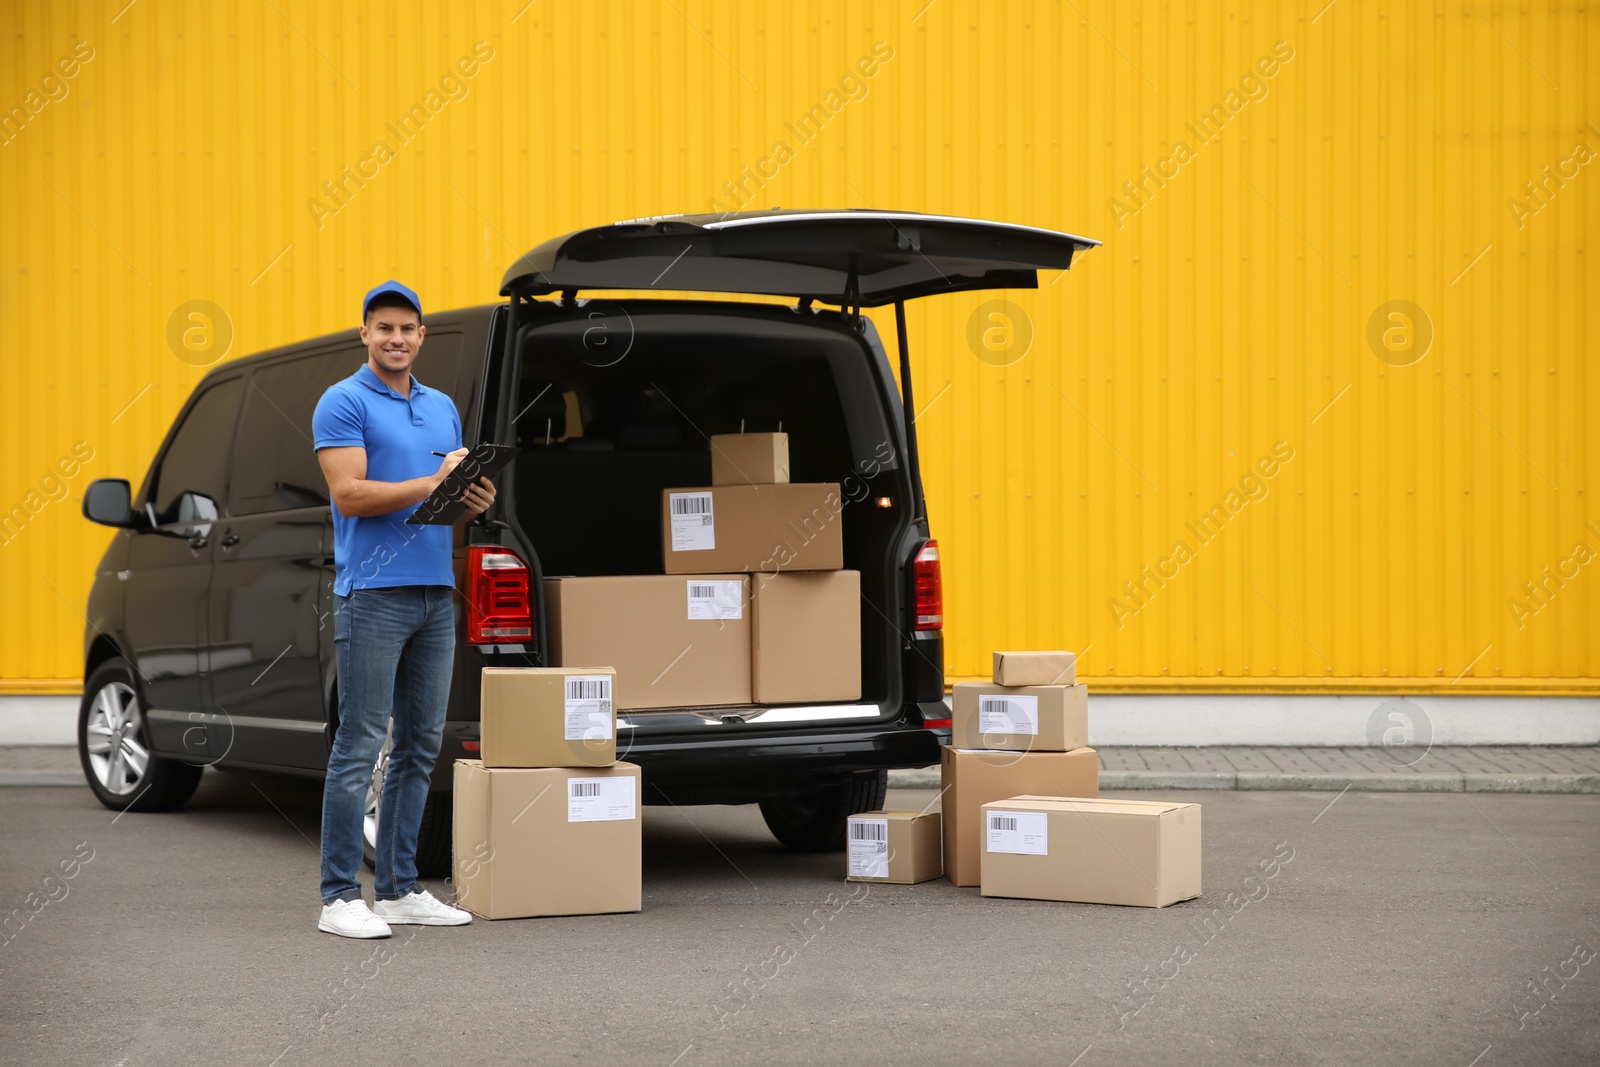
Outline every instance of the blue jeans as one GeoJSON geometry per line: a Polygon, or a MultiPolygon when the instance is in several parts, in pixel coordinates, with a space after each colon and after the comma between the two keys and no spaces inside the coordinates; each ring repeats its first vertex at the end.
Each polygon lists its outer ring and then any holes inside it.
{"type": "Polygon", "coordinates": [[[362,862],[365,805],[375,766],[393,721],[393,746],[388,760],[376,836],[375,891],[378,900],[398,899],[416,889],[416,852],[419,827],[441,741],[452,672],[456,629],[454,590],[446,586],[405,586],[360,590],[335,598],[335,638],[338,664],[339,722],[325,778],[321,839],[321,895],[324,902],[360,899],[359,869],[362,862]]]}

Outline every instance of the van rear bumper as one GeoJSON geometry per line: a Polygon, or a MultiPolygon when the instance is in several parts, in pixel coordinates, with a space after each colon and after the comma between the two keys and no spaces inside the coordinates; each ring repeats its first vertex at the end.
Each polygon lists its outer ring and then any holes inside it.
{"type": "MultiPolygon", "coordinates": [[[[894,722],[781,731],[757,728],[717,727],[715,736],[686,734],[630,736],[634,731],[622,731],[618,743],[618,759],[639,764],[643,771],[645,803],[745,803],[789,795],[806,787],[833,783],[882,769],[927,767],[939,763],[941,744],[948,742],[948,731],[925,728],[914,711],[894,722]]],[[[465,751],[460,742],[477,739],[478,723],[449,723],[433,778],[434,789],[451,789],[454,759],[476,757],[478,753],[465,751]]]]}

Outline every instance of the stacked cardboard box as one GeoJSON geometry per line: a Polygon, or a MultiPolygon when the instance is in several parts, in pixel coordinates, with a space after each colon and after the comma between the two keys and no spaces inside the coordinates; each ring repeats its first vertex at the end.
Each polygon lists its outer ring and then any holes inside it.
{"type": "Polygon", "coordinates": [[[641,905],[641,777],[638,765],[616,761],[615,670],[608,668],[484,668],[481,683],[481,759],[456,761],[453,810],[454,866],[457,904],[486,919],[640,911],[641,905]]]}
{"type": "Polygon", "coordinates": [[[664,571],[669,575],[715,571],[750,575],[749,693],[743,702],[794,703],[845,701],[860,699],[860,572],[843,569],[842,500],[838,483],[790,483],[788,436],[782,432],[712,435],[712,486],[664,490],[662,504],[664,571]]]}
{"type": "Polygon", "coordinates": [[[617,707],[624,710],[751,703],[752,695],[752,612],[749,576],[741,574],[702,574],[691,576],[655,575],[552,578],[545,581],[545,625],[552,662],[558,665],[606,662],[615,666],[617,682],[617,707]]]}
{"type": "Polygon", "coordinates": [[[782,570],[836,570],[842,567],[842,501],[838,483],[790,483],[788,437],[783,433],[720,434],[711,436],[712,486],[664,490],[662,516],[665,572],[669,574],[707,571],[774,572],[782,570]]]}
{"type": "Polygon", "coordinates": [[[753,576],[753,621],[751,655],[752,698],[763,703],[842,702],[861,698],[861,599],[859,571],[852,570],[761,573],[753,576]]]}
{"type": "Polygon", "coordinates": [[[861,693],[860,572],[843,569],[842,500],[836,483],[790,483],[786,433],[744,433],[712,436],[712,486],[662,492],[663,575],[546,578],[544,624],[554,666],[606,661],[616,667],[622,710],[859,700],[861,693]]]}
{"type": "Polygon", "coordinates": [[[1087,687],[1077,684],[1072,652],[994,653],[993,683],[959,684],[955,687],[952,747],[944,752],[946,866],[955,885],[979,885],[986,896],[1162,907],[1200,894],[1200,807],[1195,804],[1098,799],[1098,756],[1087,744],[1087,687]]]}
{"type": "Polygon", "coordinates": [[[1085,798],[1098,797],[1098,754],[1088,746],[1086,686],[1076,684],[1073,652],[995,652],[993,683],[958,683],[954,688],[951,746],[942,752],[944,864],[950,882],[962,887],[982,884],[985,841],[983,805],[1024,794],[1085,798]]]}
{"type": "Polygon", "coordinates": [[[838,483],[782,483],[778,484],[732,485],[663,490],[664,568],[667,574],[731,571],[751,573],[785,570],[834,570],[844,566],[840,514],[843,505],[838,483]]]}

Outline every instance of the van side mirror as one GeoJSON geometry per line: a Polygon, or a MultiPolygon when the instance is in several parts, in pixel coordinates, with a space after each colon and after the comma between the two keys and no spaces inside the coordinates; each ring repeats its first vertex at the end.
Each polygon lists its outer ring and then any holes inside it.
{"type": "Polygon", "coordinates": [[[130,483],[125,479],[103,478],[92,481],[85,491],[82,504],[82,512],[85,518],[99,524],[119,528],[131,528],[136,524],[131,507],[131,494],[130,483]]]}

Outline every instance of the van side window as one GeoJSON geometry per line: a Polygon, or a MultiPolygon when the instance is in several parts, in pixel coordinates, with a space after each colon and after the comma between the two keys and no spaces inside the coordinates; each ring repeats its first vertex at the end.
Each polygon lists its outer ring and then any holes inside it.
{"type": "Polygon", "coordinates": [[[365,350],[358,346],[258,366],[250,378],[239,428],[238,456],[230,486],[230,513],[239,515],[328,505],[327,487],[314,453],[311,419],[317,402],[328,387],[356,372],[365,360],[365,350]]]}
{"type": "Polygon", "coordinates": [[[188,410],[162,457],[152,482],[149,500],[153,505],[158,523],[164,525],[194,518],[179,512],[185,503],[184,494],[194,494],[214,502],[223,499],[227,485],[227,466],[240,404],[242,379],[235,377],[207,388],[188,410]]]}

